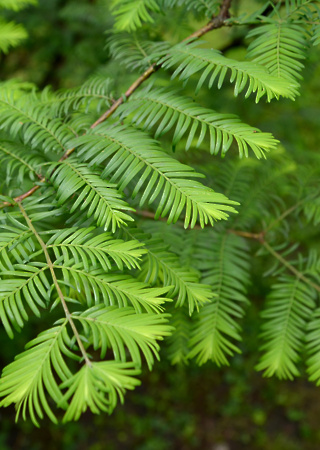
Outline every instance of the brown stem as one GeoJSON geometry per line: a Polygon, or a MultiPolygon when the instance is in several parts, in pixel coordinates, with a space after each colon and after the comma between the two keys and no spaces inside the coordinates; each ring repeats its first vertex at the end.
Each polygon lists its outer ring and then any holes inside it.
{"type": "Polygon", "coordinates": [[[22,206],[21,202],[17,202],[17,204],[28,225],[30,229],[34,234],[40,245],[43,250],[48,266],[52,276],[53,281],[62,305],[67,319],[71,327],[78,344],[79,348],[84,359],[86,364],[90,367],[93,366],[87,354],[80,337],[72,318],[65,299],[60,287],[54,270],[54,266],[52,262],[45,243],[41,238],[37,231],[33,225],[31,220],[22,206]]]}
{"type": "MultiPolygon", "coordinates": [[[[265,230],[260,233],[256,233],[244,232],[230,229],[229,232],[247,238],[257,240],[264,246],[269,253],[273,256],[290,271],[298,278],[302,280],[309,285],[313,287],[316,291],[320,292],[320,286],[308,279],[303,273],[298,270],[284,258],[283,258],[281,254],[274,250],[265,239],[265,230]]],[[[288,213],[289,215],[290,209],[288,213]]]]}
{"type": "Polygon", "coordinates": [[[286,260],[277,252],[265,241],[264,240],[263,245],[269,252],[271,254],[298,278],[302,280],[306,283],[313,287],[316,291],[320,292],[320,286],[314,283],[306,277],[299,271],[286,260]]]}
{"type": "MultiPolygon", "coordinates": [[[[93,129],[101,123],[108,119],[124,101],[124,99],[128,99],[150,76],[161,68],[161,66],[154,63],[129,87],[123,96],[119,97],[105,113],[103,113],[97,121],[92,124],[90,128],[93,129]]],[[[189,41],[193,41],[200,38],[208,32],[226,25],[226,21],[229,17],[229,11],[232,0],[223,0],[219,14],[211,19],[206,25],[183,40],[182,42],[189,41]]],[[[5,207],[14,206],[14,204],[21,201],[30,196],[39,189],[40,185],[36,185],[25,193],[15,198],[14,203],[4,202],[0,204],[0,209],[5,207]]],[[[70,155],[75,151],[75,147],[67,150],[59,160],[61,162],[70,157],[70,155]]],[[[42,176],[39,182],[43,183],[46,179],[42,176]]]]}
{"type": "MultiPolygon", "coordinates": [[[[138,88],[143,83],[154,73],[162,67],[156,63],[153,63],[128,89],[123,96],[119,97],[118,99],[95,123],[91,125],[91,129],[95,128],[98,125],[110,117],[122,103],[132,95],[138,88]]],[[[211,19],[208,24],[203,27],[197,31],[193,33],[183,40],[182,42],[190,41],[190,42],[200,38],[207,33],[215,29],[219,28],[225,25],[225,21],[229,18],[229,11],[231,4],[231,0],[224,0],[221,6],[219,14],[211,19]]]]}

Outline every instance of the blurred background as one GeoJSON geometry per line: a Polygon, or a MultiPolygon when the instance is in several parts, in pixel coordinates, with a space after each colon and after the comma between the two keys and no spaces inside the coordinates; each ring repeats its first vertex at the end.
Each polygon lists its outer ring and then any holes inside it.
{"type": "MultiPolygon", "coordinates": [[[[235,357],[228,368],[218,368],[212,363],[199,368],[192,363],[184,367],[171,366],[165,359],[155,365],[153,372],[144,371],[142,378],[142,385],[133,392],[127,392],[125,405],[120,405],[111,416],[85,414],[79,422],[56,426],[45,420],[39,430],[28,421],[14,424],[15,410],[9,408],[0,410],[0,450],[55,450],[115,450],[128,449],[151,450],[185,450],[189,449],[222,450],[258,449],[273,450],[314,450],[320,447],[320,390],[304,378],[289,382],[263,378],[253,369],[257,362],[257,346],[259,318],[258,310],[263,302],[266,287],[258,276],[251,289],[253,304],[243,322],[245,340],[242,355],[235,357]]],[[[34,83],[40,88],[50,85],[54,89],[76,87],[93,74],[99,72],[116,79],[114,89],[116,94],[124,91],[137,76],[111,63],[106,43],[112,22],[107,0],[39,0],[38,6],[28,8],[17,13],[3,12],[4,17],[23,24],[29,35],[28,39],[7,54],[0,54],[1,81],[14,78],[34,83]]],[[[317,53],[313,50],[306,65],[301,97],[294,103],[285,100],[268,105],[264,103],[245,102],[239,98],[235,103],[232,90],[228,88],[210,95],[209,106],[222,112],[231,111],[241,116],[242,120],[274,134],[289,152],[296,153],[296,161],[303,160],[304,147],[317,149],[320,136],[319,109],[320,73],[317,53]]],[[[154,34],[164,40],[178,41],[205,23],[205,17],[189,14],[185,15],[178,11],[174,15],[159,15],[154,34]]],[[[220,29],[206,36],[210,46],[221,49],[230,57],[241,59],[245,52],[245,36],[248,29],[220,29]]],[[[2,329],[0,335],[2,341],[1,366],[8,364],[27,339],[34,336],[39,324],[30,320],[23,335],[9,342],[2,329]]],[[[250,12],[259,2],[245,0],[236,4],[250,12]]],[[[319,248],[319,237],[315,234],[309,236],[309,242],[319,248]]],[[[208,100],[208,91],[204,90],[198,97],[208,100]]],[[[160,83],[167,75],[159,73],[160,83]]]]}

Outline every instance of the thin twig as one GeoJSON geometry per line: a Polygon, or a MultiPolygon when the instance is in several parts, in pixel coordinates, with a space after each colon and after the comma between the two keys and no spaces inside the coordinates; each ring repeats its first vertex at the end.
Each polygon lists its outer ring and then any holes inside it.
{"type": "Polygon", "coordinates": [[[265,241],[264,240],[263,245],[269,252],[271,254],[279,261],[290,271],[298,278],[302,280],[306,283],[313,287],[313,288],[319,292],[320,292],[320,286],[310,280],[306,277],[298,270],[285,259],[277,252],[265,241]]]}
{"type": "Polygon", "coordinates": [[[91,368],[92,364],[87,354],[80,337],[72,318],[65,299],[60,287],[54,270],[54,266],[52,262],[45,243],[41,238],[39,234],[33,225],[31,220],[22,206],[21,202],[17,202],[17,204],[28,225],[30,229],[34,234],[42,248],[49,268],[52,276],[53,281],[65,313],[65,315],[71,327],[78,344],[80,350],[84,359],[86,364],[91,368]]]}
{"type": "Polygon", "coordinates": [[[281,254],[274,250],[265,239],[265,230],[260,233],[256,233],[244,232],[230,229],[228,231],[239,236],[259,241],[266,249],[269,253],[273,256],[298,278],[302,280],[306,283],[313,287],[316,291],[320,292],[320,286],[310,280],[306,277],[298,270],[284,258],[283,258],[281,254]]]}
{"type": "Polygon", "coordinates": [[[250,239],[256,240],[263,244],[264,241],[264,231],[260,232],[261,233],[256,233],[241,231],[239,230],[229,229],[228,232],[236,235],[250,239]]]}
{"type": "MultiPolygon", "coordinates": [[[[106,112],[101,115],[99,119],[92,124],[90,128],[93,129],[101,123],[108,119],[126,99],[128,99],[150,76],[162,67],[156,63],[154,63],[132,84],[122,96],[118,98],[106,112]]],[[[197,40],[207,33],[215,29],[217,29],[225,25],[227,20],[229,17],[229,11],[232,0],[223,0],[218,16],[213,16],[211,20],[206,25],[183,40],[182,42],[197,40]]],[[[0,205],[0,209],[6,207],[14,206],[14,204],[21,201],[30,196],[40,188],[40,185],[36,185],[27,192],[19,196],[14,199],[15,203],[4,202],[0,205]]],[[[70,157],[75,150],[75,147],[67,150],[59,160],[61,162],[70,157]]],[[[39,181],[43,184],[46,180],[43,176],[39,181]]]]}
{"type": "MultiPolygon", "coordinates": [[[[124,95],[119,98],[95,123],[91,125],[91,129],[95,128],[98,125],[110,117],[120,105],[134,93],[140,85],[146,81],[150,76],[162,67],[156,63],[153,63],[129,88],[124,95]]],[[[224,0],[221,6],[219,14],[211,19],[208,24],[203,27],[197,31],[193,33],[183,40],[182,42],[191,41],[197,40],[207,33],[213,30],[221,27],[225,25],[225,21],[229,18],[229,11],[231,4],[231,0],[224,0]]]]}

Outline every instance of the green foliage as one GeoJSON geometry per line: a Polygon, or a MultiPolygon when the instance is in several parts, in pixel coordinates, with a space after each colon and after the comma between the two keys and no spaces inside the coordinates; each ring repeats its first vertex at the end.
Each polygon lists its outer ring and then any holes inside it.
{"type": "Polygon", "coordinates": [[[103,124],[97,127],[91,132],[72,141],[72,145],[79,148],[79,156],[84,161],[90,161],[90,165],[105,163],[102,178],[108,177],[113,182],[117,182],[121,191],[140,173],[132,193],[134,198],[143,187],[144,191],[138,206],[142,206],[147,200],[149,204],[161,196],[154,218],[168,216],[168,223],[176,223],[185,207],[184,227],[194,227],[198,218],[202,227],[208,223],[212,224],[216,220],[227,219],[228,215],[225,211],[235,212],[234,208],[228,205],[236,204],[221,194],[217,193],[192,179],[202,177],[190,167],[179,162],[163,152],[160,146],[146,134],[131,128],[120,126],[107,126],[103,124]]]}
{"type": "Polygon", "coordinates": [[[113,15],[116,17],[115,28],[120,31],[124,30],[133,31],[142,26],[143,22],[149,22],[153,23],[154,21],[150,13],[152,11],[159,12],[160,10],[159,6],[156,0],[114,0],[113,15]]]}
{"type": "Polygon", "coordinates": [[[219,366],[223,364],[228,364],[228,356],[240,351],[231,340],[241,340],[239,324],[235,321],[244,315],[242,304],[248,303],[246,296],[246,287],[250,281],[249,273],[250,267],[246,244],[242,237],[221,233],[219,237],[212,233],[208,233],[204,236],[200,237],[196,255],[197,266],[203,275],[203,281],[211,285],[215,296],[210,304],[204,306],[199,313],[191,335],[190,344],[191,350],[189,355],[190,359],[196,357],[199,364],[203,364],[211,359],[219,366]]]}
{"type": "Polygon", "coordinates": [[[0,94],[0,112],[3,113],[0,123],[1,129],[5,130],[13,137],[22,135],[24,144],[28,143],[35,148],[41,148],[46,152],[54,150],[59,151],[66,151],[68,147],[68,143],[73,136],[72,131],[58,119],[51,119],[46,109],[34,94],[22,94],[20,98],[16,98],[15,92],[7,91],[4,87],[0,94]]]}
{"type": "Polygon", "coordinates": [[[11,22],[7,23],[1,20],[0,23],[1,36],[0,39],[0,50],[5,53],[7,53],[10,47],[18,46],[22,40],[26,39],[27,35],[26,31],[21,25],[11,22]]]}
{"type": "Polygon", "coordinates": [[[87,111],[88,110],[92,102],[99,112],[103,108],[110,106],[110,80],[98,75],[92,77],[81,86],[73,89],[63,89],[53,94],[51,91],[43,91],[42,95],[41,102],[48,105],[48,111],[53,115],[58,117],[62,116],[63,117],[70,113],[78,110],[85,105],[87,111]]]}
{"type": "Polygon", "coordinates": [[[238,144],[240,157],[248,156],[248,147],[253,150],[257,158],[264,157],[264,151],[267,152],[276,146],[277,142],[270,133],[262,133],[246,124],[241,123],[237,116],[218,113],[202,107],[191,100],[180,95],[176,92],[167,92],[162,89],[153,89],[149,87],[144,91],[138,93],[129,100],[120,110],[125,116],[134,113],[130,121],[137,125],[143,124],[143,129],[151,130],[155,124],[159,124],[155,134],[156,139],[168,132],[175,126],[174,134],[171,145],[176,146],[182,139],[189,129],[188,137],[185,147],[186,151],[194,144],[193,140],[198,136],[196,147],[200,147],[208,132],[210,138],[210,154],[218,154],[221,150],[222,156],[228,151],[234,141],[238,144]]]}
{"type": "MultiPolygon", "coordinates": [[[[10,47],[14,47],[20,44],[20,42],[27,38],[27,33],[23,26],[19,24],[12,22],[6,22],[0,15],[0,51],[7,53],[10,47]]],[[[16,11],[22,9],[31,4],[36,4],[38,0],[0,0],[0,10],[4,8],[9,9],[16,11]]]]}
{"type": "Polygon", "coordinates": [[[305,59],[305,49],[307,45],[306,33],[304,28],[298,25],[278,21],[258,28],[252,31],[248,34],[248,38],[257,37],[250,45],[248,49],[247,57],[252,60],[267,67],[270,73],[277,77],[295,81],[301,77],[300,72],[304,67],[300,60],[305,59]]]}
{"type": "Polygon", "coordinates": [[[292,379],[299,374],[296,366],[305,336],[306,320],[310,317],[315,306],[315,293],[310,286],[305,286],[305,284],[300,282],[299,278],[292,279],[292,277],[284,276],[279,279],[278,283],[274,284],[271,292],[268,298],[268,302],[266,308],[262,313],[262,317],[267,320],[262,329],[262,338],[267,342],[260,348],[265,352],[260,363],[257,367],[258,370],[265,370],[265,376],[271,376],[275,374],[280,378],[287,378],[292,379]]]}
{"type": "Polygon", "coordinates": [[[37,2],[37,0],[0,0],[0,8],[11,9],[15,11],[17,11],[26,7],[27,6],[31,5],[35,5],[37,2]]]}
{"type": "Polygon", "coordinates": [[[98,226],[103,227],[105,231],[110,228],[113,232],[126,221],[133,219],[121,210],[129,211],[131,208],[121,198],[121,194],[115,189],[117,185],[108,183],[100,177],[98,172],[94,172],[89,169],[83,164],[77,164],[72,157],[67,161],[61,162],[58,166],[52,165],[56,170],[52,171],[52,180],[57,192],[57,200],[58,204],[62,204],[81,189],[80,195],[70,209],[70,214],[77,209],[87,209],[87,217],[93,216],[98,226]]]}
{"type": "MultiPolygon", "coordinates": [[[[0,212],[0,318],[8,336],[15,339],[28,320],[37,321],[41,331],[4,370],[0,383],[1,406],[15,405],[24,419],[29,415],[36,426],[45,414],[54,422],[58,421],[53,406],[64,410],[63,421],[78,420],[84,411],[111,413],[126,390],[134,389],[144,364],[151,370],[160,353],[173,364],[214,362],[217,366],[230,365],[233,356],[246,348],[246,331],[242,333],[242,320],[253,299],[268,298],[261,314],[261,358],[256,367],[266,375],[292,379],[300,373],[300,361],[306,348],[309,379],[319,383],[319,248],[312,251],[314,228],[319,222],[319,156],[305,145],[303,158],[289,140],[287,152],[278,145],[282,134],[269,117],[279,108],[289,120],[293,142],[301,142],[296,132],[297,115],[291,118],[289,102],[298,96],[303,66],[312,43],[317,43],[317,5],[311,2],[290,2],[259,6],[248,16],[227,6],[229,2],[153,0],[116,0],[111,4],[116,26],[107,43],[113,60],[108,63],[108,76],[94,75],[78,87],[56,91],[46,87],[41,93],[31,84],[8,81],[0,84],[0,153],[2,184],[0,212]],[[246,61],[234,59],[211,47],[211,43],[195,39],[225,25],[230,25],[229,39],[235,26],[252,26],[246,61]],[[204,17],[215,15],[207,26],[178,44],[167,30],[167,43],[155,20],[168,13],[175,19],[186,12],[204,17]],[[124,66],[136,71],[137,80],[119,74],[118,63],[120,59],[124,66]],[[145,88],[138,88],[157,70],[160,74],[145,88]],[[193,100],[194,92],[200,95],[197,103],[193,100]],[[265,283],[258,277],[265,270],[265,283]],[[286,98],[276,106],[268,104],[286,98]]],[[[23,6],[26,2],[12,2],[11,8],[23,6]]]]}
{"type": "Polygon", "coordinates": [[[197,48],[199,44],[190,42],[188,43],[182,43],[172,48],[166,56],[159,61],[163,68],[168,69],[179,64],[172,76],[172,79],[179,75],[179,79],[185,81],[198,72],[203,71],[196,87],[196,94],[200,90],[207,79],[209,78],[208,85],[211,89],[216,80],[218,89],[221,88],[229,70],[231,71],[230,82],[235,83],[234,92],[236,96],[246,89],[245,98],[249,97],[251,93],[256,93],[256,102],[258,102],[263,95],[267,95],[268,102],[275,97],[283,96],[293,99],[297,92],[295,88],[295,84],[286,82],[284,78],[279,76],[280,80],[275,78],[273,73],[266,71],[259,61],[255,64],[230,59],[222,56],[218,50],[197,48]]]}

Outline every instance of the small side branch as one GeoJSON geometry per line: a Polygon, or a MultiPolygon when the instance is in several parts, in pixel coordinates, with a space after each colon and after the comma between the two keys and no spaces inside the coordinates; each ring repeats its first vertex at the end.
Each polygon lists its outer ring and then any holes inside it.
{"type": "Polygon", "coordinates": [[[81,353],[86,363],[89,367],[93,366],[91,362],[84,347],[76,327],[72,318],[66,301],[60,287],[54,270],[54,266],[52,262],[45,243],[41,238],[37,231],[33,225],[31,220],[22,206],[21,202],[17,202],[17,204],[28,225],[30,229],[34,234],[40,245],[43,250],[46,260],[52,276],[53,281],[62,305],[67,319],[71,327],[79,347],[81,353]]]}
{"type": "MultiPolygon", "coordinates": [[[[253,233],[240,231],[231,229],[229,232],[246,238],[256,240],[262,244],[267,251],[283,265],[292,273],[298,278],[302,280],[306,283],[312,287],[318,292],[320,293],[320,286],[313,282],[291,264],[279,253],[271,247],[269,243],[265,239],[265,235],[266,231],[259,233],[253,233]]],[[[288,215],[291,211],[289,209],[288,215]]]]}
{"type": "Polygon", "coordinates": [[[282,264],[298,278],[302,280],[306,283],[312,287],[318,292],[320,292],[320,286],[310,280],[306,277],[298,270],[285,259],[277,252],[265,241],[264,240],[263,245],[268,251],[271,254],[282,264]]]}
{"type": "MultiPolygon", "coordinates": [[[[95,128],[98,125],[103,122],[111,116],[118,108],[124,101],[124,99],[128,99],[150,76],[162,67],[156,63],[154,63],[130,86],[123,96],[120,97],[96,122],[91,125],[91,129],[95,128]]],[[[215,29],[220,28],[225,25],[225,21],[229,18],[229,11],[231,4],[231,0],[224,0],[222,3],[219,14],[211,19],[208,24],[203,27],[190,35],[181,42],[192,41],[197,40],[207,33],[215,29]]]]}

